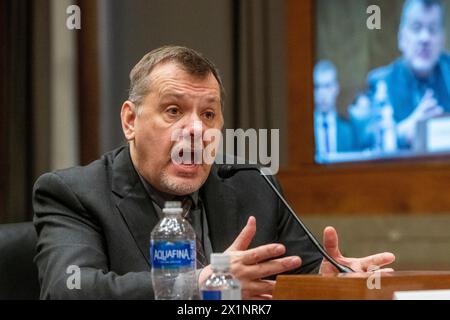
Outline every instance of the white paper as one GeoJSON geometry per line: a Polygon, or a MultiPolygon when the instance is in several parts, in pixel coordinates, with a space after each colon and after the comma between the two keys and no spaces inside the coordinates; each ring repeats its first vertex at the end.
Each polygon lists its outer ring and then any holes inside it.
{"type": "Polygon", "coordinates": [[[427,130],[427,152],[433,152],[446,151],[450,150],[450,117],[432,119],[428,121],[427,130]]]}
{"type": "Polygon", "coordinates": [[[425,290],[421,291],[402,291],[394,292],[393,300],[450,300],[450,290],[425,290]]]}

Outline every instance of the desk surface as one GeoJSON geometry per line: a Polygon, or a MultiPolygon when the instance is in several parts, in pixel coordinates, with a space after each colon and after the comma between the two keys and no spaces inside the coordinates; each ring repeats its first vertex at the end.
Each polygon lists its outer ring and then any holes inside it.
{"type": "Polygon", "coordinates": [[[312,299],[317,300],[354,299],[359,300],[364,299],[387,300],[391,300],[395,291],[450,289],[450,272],[444,271],[400,271],[383,273],[378,272],[372,273],[361,273],[326,275],[286,275],[278,276],[274,294],[274,299],[287,300],[308,300],[312,299]]]}

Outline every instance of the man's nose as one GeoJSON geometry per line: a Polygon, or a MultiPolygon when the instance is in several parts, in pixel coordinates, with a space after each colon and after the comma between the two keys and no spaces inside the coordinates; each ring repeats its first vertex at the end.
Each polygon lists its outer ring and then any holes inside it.
{"type": "Polygon", "coordinates": [[[187,124],[187,128],[189,135],[193,138],[201,139],[203,132],[204,127],[202,122],[200,118],[196,113],[192,113],[190,117],[187,119],[188,123],[187,124]]]}
{"type": "Polygon", "coordinates": [[[431,33],[429,29],[430,28],[423,27],[420,31],[418,37],[419,35],[419,40],[422,42],[428,42],[431,38],[431,33]]]}

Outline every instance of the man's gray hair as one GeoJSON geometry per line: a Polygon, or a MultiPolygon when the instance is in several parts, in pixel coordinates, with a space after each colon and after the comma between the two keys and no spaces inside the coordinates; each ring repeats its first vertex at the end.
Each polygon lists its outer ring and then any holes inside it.
{"type": "Polygon", "coordinates": [[[314,70],[314,76],[313,74],[314,79],[317,79],[318,75],[322,73],[328,72],[332,72],[335,76],[337,79],[337,70],[335,66],[331,61],[327,60],[321,60],[315,65],[314,70]]]}
{"type": "Polygon", "coordinates": [[[129,100],[135,104],[138,110],[144,99],[149,93],[151,85],[149,76],[152,71],[157,65],[168,62],[174,62],[185,71],[190,74],[198,77],[203,78],[211,74],[215,77],[220,87],[221,95],[221,106],[224,107],[225,92],[221,78],[218,70],[213,63],[201,54],[194,50],[186,47],[178,46],[164,46],[147,53],[134,67],[130,73],[130,79],[129,100]]]}
{"type": "Polygon", "coordinates": [[[440,8],[441,16],[442,28],[445,29],[445,6],[442,0],[406,0],[403,6],[403,7],[400,24],[400,31],[406,24],[407,20],[407,16],[411,8],[415,3],[419,3],[423,5],[426,9],[430,9],[434,6],[438,6],[440,8]]]}

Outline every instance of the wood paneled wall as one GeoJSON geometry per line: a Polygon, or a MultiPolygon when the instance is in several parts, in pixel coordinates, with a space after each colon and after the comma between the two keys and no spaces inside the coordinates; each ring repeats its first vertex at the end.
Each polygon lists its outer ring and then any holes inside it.
{"type": "Polygon", "coordinates": [[[100,70],[99,59],[98,26],[98,0],[79,0],[78,3],[83,14],[82,28],[78,33],[78,79],[79,103],[78,110],[80,151],[80,164],[85,165],[98,158],[100,153],[100,81],[99,74],[100,70]]]}
{"type": "Polygon", "coordinates": [[[33,155],[33,147],[30,142],[33,125],[31,119],[32,108],[30,91],[31,81],[30,77],[31,63],[25,59],[30,56],[31,48],[31,39],[30,35],[31,23],[30,9],[32,5],[31,1],[20,0],[16,1],[2,1],[0,8],[0,62],[1,78],[2,82],[0,100],[0,146],[1,150],[0,161],[0,223],[11,221],[15,219],[25,219],[31,216],[31,203],[29,195],[31,190],[31,180],[33,155]]]}

